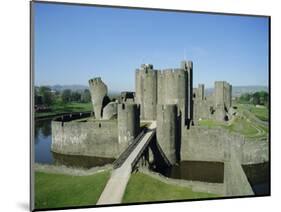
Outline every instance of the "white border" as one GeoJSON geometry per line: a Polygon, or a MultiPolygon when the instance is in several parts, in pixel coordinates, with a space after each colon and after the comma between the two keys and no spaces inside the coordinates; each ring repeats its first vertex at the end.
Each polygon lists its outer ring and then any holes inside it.
{"type": "MultiPolygon", "coordinates": [[[[1,171],[0,189],[1,195],[0,211],[19,211],[28,210],[29,194],[29,2],[26,0],[8,0],[1,1],[0,14],[0,57],[1,73],[0,82],[1,102],[0,106],[1,116],[0,138],[1,171]]],[[[145,210],[166,211],[184,211],[188,210],[193,211],[240,211],[247,210],[264,212],[268,210],[280,208],[281,193],[280,190],[281,169],[280,162],[281,141],[279,136],[280,126],[280,111],[281,107],[280,102],[280,73],[281,69],[280,64],[281,59],[280,44],[281,37],[280,22],[281,18],[280,7],[277,0],[247,0],[190,0],[186,1],[178,0],[134,0],[90,0],[65,0],[69,2],[90,3],[142,7],[174,9],[251,14],[270,15],[272,28],[271,45],[272,54],[271,59],[272,70],[271,91],[272,100],[271,104],[272,120],[272,147],[271,151],[272,159],[272,197],[206,201],[165,204],[144,205],[107,208],[81,209],[75,211],[91,211],[95,210],[100,211],[141,211],[145,210]]]]}

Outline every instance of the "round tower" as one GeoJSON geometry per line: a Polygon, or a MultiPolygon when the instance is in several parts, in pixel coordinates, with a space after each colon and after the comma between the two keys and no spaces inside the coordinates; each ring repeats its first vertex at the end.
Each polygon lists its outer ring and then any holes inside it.
{"type": "Polygon", "coordinates": [[[172,104],[176,104],[178,109],[178,115],[181,115],[182,119],[182,128],[186,125],[188,117],[187,113],[188,101],[187,96],[188,98],[188,73],[183,69],[164,69],[166,70],[159,71],[158,74],[158,81],[157,98],[158,104],[163,105],[167,104],[168,105],[172,104]]]}
{"type": "Polygon", "coordinates": [[[177,160],[176,146],[176,142],[179,141],[179,137],[177,129],[177,107],[174,103],[173,105],[157,105],[157,128],[156,133],[157,141],[160,147],[171,164],[175,164],[177,160]]]}
{"type": "Polygon", "coordinates": [[[141,119],[146,120],[156,120],[156,116],[157,94],[157,71],[153,70],[153,66],[150,64],[143,64],[140,69],[136,69],[136,103],[141,105],[140,111],[141,117],[141,119]]]}
{"type": "Polygon", "coordinates": [[[138,134],[140,130],[140,117],[139,119],[140,113],[139,106],[136,104],[129,104],[121,103],[123,104],[118,104],[118,140],[120,144],[122,144],[129,145],[138,134]]]}

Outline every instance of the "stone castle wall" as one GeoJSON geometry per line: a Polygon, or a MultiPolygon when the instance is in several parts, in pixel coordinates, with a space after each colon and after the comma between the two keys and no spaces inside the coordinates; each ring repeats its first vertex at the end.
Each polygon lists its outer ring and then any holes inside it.
{"type": "Polygon", "coordinates": [[[227,130],[222,128],[210,128],[198,126],[192,126],[189,130],[185,129],[182,133],[181,152],[181,160],[188,160],[211,161],[218,161],[225,162],[229,161],[234,157],[242,164],[249,164],[262,163],[268,160],[268,141],[250,141],[246,140],[243,136],[235,133],[231,133],[227,130]]]}
{"type": "Polygon", "coordinates": [[[77,120],[75,121],[64,122],[58,121],[52,121],[52,151],[63,154],[92,156],[112,158],[117,158],[126,147],[126,145],[119,144],[118,139],[117,120],[103,121],[91,121],[85,122],[77,120]]]}

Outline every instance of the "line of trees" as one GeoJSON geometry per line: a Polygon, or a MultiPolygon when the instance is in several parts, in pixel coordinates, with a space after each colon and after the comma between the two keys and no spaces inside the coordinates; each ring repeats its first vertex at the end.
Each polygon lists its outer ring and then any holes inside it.
{"type": "Polygon", "coordinates": [[[39,87],[35,87],[35,105],[42,105],[49,106],[55,103],[56,102],[61,102],[65,104],[68,103],[73,102],[77,102],[86,103],[91,101],[90,90],[86,89],[82,91],[73,91],[69,89],[62,90],[61,92],[52,90],[50,87],[45,86],[41,86],[39,87]]]}
{"type": "Polygon", "coordinates": [[[71,91],[70,89],[66,89],[62,91],[61,98],[63,103],[76,102],[90,102],[91,100],[90,91],[87,89],[86,88],[83,92],[75,91],[71,91]]]}
{"type": "Polygon", "coordinates": [[[239,102],[242,103],[247,103],[257,105],[263,105],[267,107],[268,107],[269,100],[269,96],[268,92],[262,91],[253,93],[248,93],[242,94],[239,98],[239,102]]]}

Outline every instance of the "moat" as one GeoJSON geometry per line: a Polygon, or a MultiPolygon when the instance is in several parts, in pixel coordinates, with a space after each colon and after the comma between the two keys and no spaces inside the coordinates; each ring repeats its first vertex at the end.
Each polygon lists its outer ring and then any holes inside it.
{"type": "MultiPolygon", "coordinates": [[[[52,119],[43,119],[41,120],[36,120],[35,127],[35,162],[38,163],[47,164],[64,165],[69,167],[82,168],[87,169],[113,163],[114,158],[106,158],[96,157],[82,156],[59,154],[51,151],[51,123],[52,119]]],[[[181,161],[180,165],[175,165],[170,168],[161,168],[157,167],[152,170],[158,172],[167,177],[177,179],[181,179],[214,183],[223,183],[224,175],[224,164],[220,162],[188,161],[181,161]]],[[[252,187],[252,188],[256,195],[261,195],[269,193],[269,182],[268,184],[269,177],[268,173],[269,167],[269,162],[251,165],[243,165],[243,168],[252,187]]]]}

